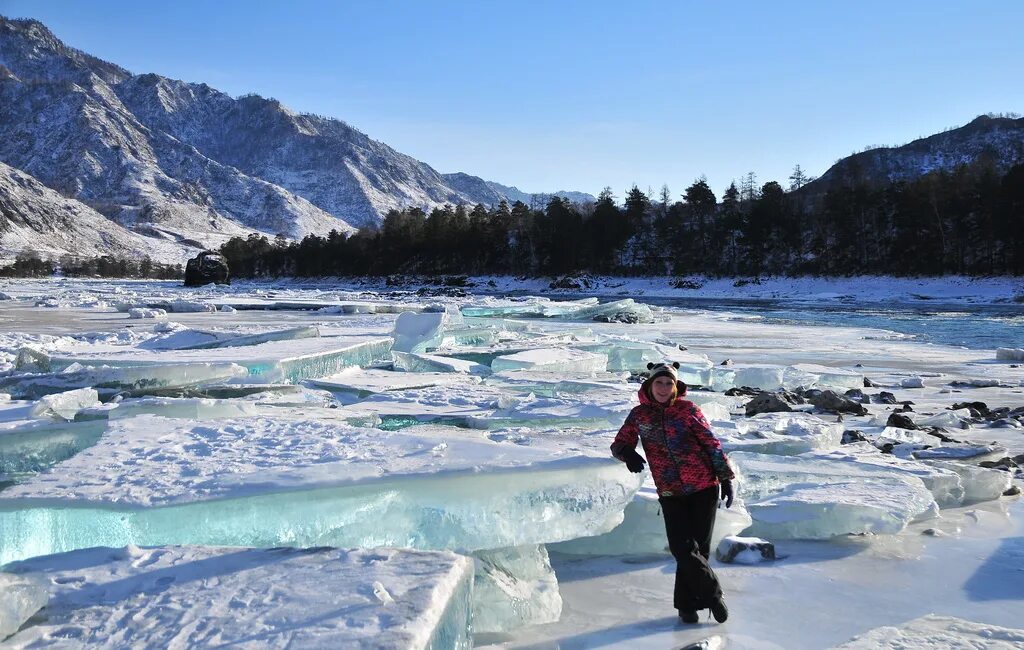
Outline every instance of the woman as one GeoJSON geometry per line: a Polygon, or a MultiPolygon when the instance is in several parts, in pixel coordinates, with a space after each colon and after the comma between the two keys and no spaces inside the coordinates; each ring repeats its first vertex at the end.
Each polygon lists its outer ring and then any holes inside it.
{"type": "Polygon", "coordinates": [[[648,364],[649,377],[639,389],[640,404],[630,412],[611,446],[612,455],[626,463],[631,472],[642,472],[645,460],[636,452],[637,440],[641,440],[658,491],[670,549],[677,562],[673,603],[682,621],[689,624],[698,622],[697,610],[709,609],[718,623],[726,622],[728,612],[717,577],[708,562],[712,532],[720,493],[727,508],[732,506],[734,474],[721,447],[700,410],[695,404],[685,399],[686,385],[677,378],[678,363],[648,364]]]}

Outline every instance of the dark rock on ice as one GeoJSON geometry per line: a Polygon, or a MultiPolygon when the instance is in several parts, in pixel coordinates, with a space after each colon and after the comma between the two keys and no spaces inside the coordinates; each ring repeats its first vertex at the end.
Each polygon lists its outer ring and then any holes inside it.
{"type": "Polygon", "coordinates": [[[641,322],[641,318],[637,313],[629,311],[623,311],[610,314],[599,314],[592,319],[596,322],[632,324],[637,324],[641,322]]]}
{"type": "Polygon", "coordinates": [[[1021,494],[1021,489],[1018,485],[1013,485],[1003,493],[1003,496],[1016,496],[1021,494]]]}
{"type": "Polygon", "coordinates": [[[809,398],[809,401],[817,408],[821,410],[836,413],[850,413],[858,415],[863,415],[867,414],[867,409],[861,404],[838,394],[831,390],[825,390],[814,396],[809,398]]]}
{"type": "Polygon", "coordinates": [[[868,440],[864,434],[864,433],[858,430],[845,430],[842,437],[841,444],[845,445],[860,442],[868,442],[868,440]]]}
{"type": "Polygon", "coordinates": [[[885,426],[895,427],[903,429],[916,430],[920,427],[908,416],[901,413],[894,412],[889,415],[885,426]]]}
{"type": "Polygon", "coordinates": [[[759,394],[763,391],[745,386],[740,387],[735,387],[727,389],[724,394],[728,396],[739,396],[743,397],[750,396],[755,396],[759,394]]]}
{"type": "Polygon", "coordinates": [[[969,410],[972,417],[978,417],[987,418],[990,412],[988,407],[984,402],[976,401],[974,402],[958,402],[949,407],[948,410],[959,410],[965,408],[969,410]]]}
{"type": "Polygon", "coordinates": [[[844,395],[849,398],[864,404],[870,403],[870,397],[864,393],[861,389],[849,389],[844,395]]]}
{"type": "Polygon", "coordinates": [[[213,251],[203,251],[186,263],[184,286],[191,287],[201,286],[209,284],[230,284],[228,263],[223,256],[213,251]]]}
{"type": "Polygon", "coordinates": [[[570,276],[562,276],[548,284],[550,289],[557,289],[578,290],[586,288],[591,288],[591,281],[585,276],[570,276]]]}
{"type": "Polygon", "coordinates": [[[753,537],[725,536],[719,544],[715,552],[716,560],[725,563],[732,563],[737,562],[746,564],[777,559],[774,544],[761,538],[753,537]]]}
{"type": "Polygon", "coordinates": [[[768,392],[762,392],[749,401],[745,407],[745,416],[750,417],[761,413],[778,412],[789,412],[793,410],[791,406],[777,394],[768,392]]]}
{"type": "Polygon", "coordinates": [[[873,402],[877,404],[894,404],[898,403],[893,393],[886,391],[882,391],[876,395],[873,395],[872,398],[873,402]]]}
{"type": "Polygon", "coordinates": [[[923,433],[939,438],[942,442],[949,443],[963,443],[961,441],[945,435],[945,430],[940,427],[929,427],[921,429],[923,433]]]}
{"type": "Polygon", "coordinates": [[[990,426],[996,428],[1022,428],[1021,423],[1017,420],[1013,418],[1002,418],[996,420],[992,422],[990,426]]]}

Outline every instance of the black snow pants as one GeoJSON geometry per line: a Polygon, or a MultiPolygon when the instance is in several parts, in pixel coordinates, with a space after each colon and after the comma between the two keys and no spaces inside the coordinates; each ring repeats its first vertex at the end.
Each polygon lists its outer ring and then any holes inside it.
{"type": "Polygon", "coordinates": [[[674,607],[679,610],[698,610],[710,608],[712,602],[723,595],[718,579],[708,562],[712,534],[719,497],[719,486],[716,485],[689,495],[659,498],[665,522],[670,551],[677,562],[674,593],[674,607]]]}

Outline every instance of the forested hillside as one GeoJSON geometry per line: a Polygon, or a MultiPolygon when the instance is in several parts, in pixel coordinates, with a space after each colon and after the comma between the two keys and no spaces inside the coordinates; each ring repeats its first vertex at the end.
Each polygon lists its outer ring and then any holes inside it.
{"type": "Polygon", "coordinates": [[[308,236],[299,242],[271,241],[264,237],[234,238],[221,247],[236,277],[422,274],[481,274],[556,275],[577,272],[629,275],[844,275],[863,274],[922,275],[963,274],[969,275],[1024,274],[1024,165],[1013,166],[1004,174],[990,161],[984,159],[946,171],[934,171],[912,179],[880,184],[876,181],[834,183],[820,198],[784,189],[777,181],[741,189],[732,183],[719,198],[703,179],[692,183],[675,202],[666,188],[656,200],[633,187],[621,206],[607,187],[595,203],[579,204],[554,196],[543,210],[531,209],[523,203],[434,208],[429,214],[417,208],[388,212],[380,229],[363,229],[352,235],[308,236]]]}

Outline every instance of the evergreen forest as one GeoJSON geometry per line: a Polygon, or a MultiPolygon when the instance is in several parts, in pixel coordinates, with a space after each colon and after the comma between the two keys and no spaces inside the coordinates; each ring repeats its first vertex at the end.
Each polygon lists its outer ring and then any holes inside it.
{"type": "Polygon", "coordinates": [[[654,198],[633,186],[620,206],[609,187],[591,204],[575,204],[555,195],[544,205],[446,206],[426,212],[416,207],[388,212],[379,228],[363,229],[349,236],[333,231],[326,237],[311,235],[296,242],[256,235],[234,238],[220,248],[236,278],[287,276],[494,275],[554,276],[567,274],[756,276],[767,275],[1019,275],[1024,274],[1024,165],[1014,166],[1002,175],[992,165],[980,162],[879,187],[862,182],[838,183],[817,194],[797,166],[787,191],[775,180],[758,186],[753,172],[717,196],[703,178],[692,183],[676,201],[666,187],[654,198]]]}

